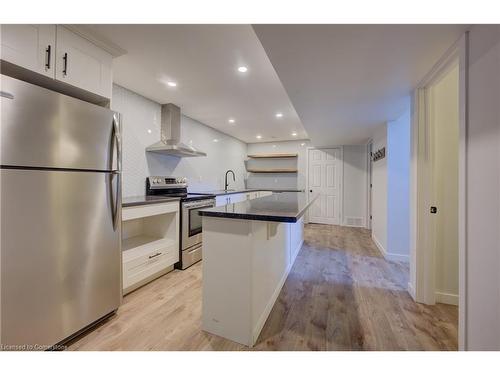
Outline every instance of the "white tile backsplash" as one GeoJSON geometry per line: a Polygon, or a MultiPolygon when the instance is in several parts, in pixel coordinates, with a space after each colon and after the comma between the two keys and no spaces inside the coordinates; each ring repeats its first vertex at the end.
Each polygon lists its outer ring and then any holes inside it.
{"type": "Polygon", "coordinates": [[[244,188],[246,173],[244,163],[247,152],[247,144],[185,116],[181,117],[181,139],[184,143],[188,143],[192,140],[194,146],[207,153],[207,157],[194,157],[182,158],[146,152],[144,148],[160,140],[161,109],[160,105],[118,85],[113,85],[112,109],[122,114],[123,169],[123,197],[143,195],[145,188],[145,178],[150,175],[169,175],[188,178],[190,191],[221,189],[224,183],[224,174],[227,169],[233,169],[236,175],[236,182],[231,182],[230,188],[244,188]]]}

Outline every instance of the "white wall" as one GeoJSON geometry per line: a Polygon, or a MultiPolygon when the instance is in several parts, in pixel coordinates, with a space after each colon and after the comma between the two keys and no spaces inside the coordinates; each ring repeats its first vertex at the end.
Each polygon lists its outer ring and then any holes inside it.
{"type": "Polygon", "coordinates": [[[500,135],[500,25],[478,25],[470,28],[468,111],[468,133],[466,162],[467,166],[466,201],[467,218],[466,227],[467,254],[466,283],[466,348],[470,350],[500,350],[500,135]]]}
{"type": "Polygon", "coordinates": [[[372,238],[384,255],[385,256],[387,252],[387,152],[387,125],[383,124],[375,133],[372,139],[373,143],[372,151],[374,153],[381,148],[386,147],[386,157],[372,163],[372,238]]]}
{"type": "Polygon", "coordinates": [[[268,168],[277,168],[284,167],[288,168],[297,167],[299,173],[293,174],[257,174],[251,173],[248,175],[247,188],[254,188],[295,189],[306,189],[307,177],[306,178],[307,168],[307,149],[310,145],[309,140],[296,140],[298,141],[275,142],[254,143],[248,144],[248,154],[275,153],[298,153],[298,159],[268,159],[248,160],[249,166],[268,168]]]}
{"type": "Polygon", "coordinates": [[[436,229],[435,234],[435,279],[436,301],[447,303],[458,304],[458,190],[459,136],[459,73],[457,64],[430,88],[429,100],[430,104],[430,125],[433,136],[433,203],[438,209],[437,215],[432,215],[436,229]]]}
{"type": "Polygon", "coordinates": [[[410,172],[410,111],[408,110],[398,119],[387,124],[387,192],[388,196],[387,203],[387,251],[393,259],[405,261],[409,261],[410,247],[410,172]]]}
{"type": "Polygon", "coordinates": [[[367,145],[350,145],[348,146],[343,146],[343,221],[343,225],[366,226],[367,206],[367,163],[368,159],[367,154],[367,145]],[[350,224],[354,222],[356,224],[350,224]]]}
{"type": "Polygon", "coordinates": [[[230,188],[244,188],[244,180],[246,173],[243,161],[246,157],[246,144],[190,118],[182,116],[181,121],[181,138],[183,142],[188,143],[192,140],[196,147],[207,153],[207,157],[195,157],[181,158],[153,153],[146,153],[144,148],[160,140],[161,105],[119,86],[114,84],[113,88],[112,109],[122,114],[123,159],[123,197],[143,195],[145,191],[145,178],[150,175],[170,175],[188,178],[190,191],[201,190],[222,189],[224,182],[224,174],[227,169],[233,169],[236,175],[236,182],[231,182],[230,188]]]}

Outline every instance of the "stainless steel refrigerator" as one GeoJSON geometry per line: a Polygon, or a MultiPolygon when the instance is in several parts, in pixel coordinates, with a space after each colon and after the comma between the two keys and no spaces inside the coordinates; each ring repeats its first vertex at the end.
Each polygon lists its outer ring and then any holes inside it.
{"type": "Polygon", "coordinates": [[[120,119],[118,114],[110,110],[9,77],[1,75],[0,97],[1,101],[1,177],[1,314],[0,349],[8,350],[25,349],[44,349],[61,342],[116,310],[121,302],[121,175],[120,119]]]}

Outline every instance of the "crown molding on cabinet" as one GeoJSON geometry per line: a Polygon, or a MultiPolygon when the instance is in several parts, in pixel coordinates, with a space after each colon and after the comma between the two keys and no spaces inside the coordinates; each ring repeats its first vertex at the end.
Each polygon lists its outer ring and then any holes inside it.
{"type": "Polygon", "coordinates": [[[62,25],[78,35],[88,40],[99,47],[111,54],[115,58],[127,54],[127,51],[96,32],[91,30],[90,28],[84,25],[62,25]]]}

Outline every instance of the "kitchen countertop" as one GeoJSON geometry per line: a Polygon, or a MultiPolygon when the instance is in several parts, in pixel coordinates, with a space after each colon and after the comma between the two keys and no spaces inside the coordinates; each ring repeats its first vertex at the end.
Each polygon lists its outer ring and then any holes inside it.
{"type": "Polygon", "coordinates": [[[212,217],[236,219],[265,221],[284,222],[295,222],[301,217],[316,198],[317,196],[309,199],[307,194],[303,192],[284,192],[264,197],[212,208],[199,210],[199,215],[207,217],[212,217]]]}
{"type": "Polygon", "coordinates": [[[122,207],[127,207],[143,205],[168,202],[175,201],[179,201],[180,197],[153,196],[150,195],[144,195],[140,196],[135,196],[122,198],[122,207]]]}
{"type": "Polygon", "coordinates": [[[204,191],[200,191],[188,192],[191,194],[199,195],[203,195],[208,194],[217,196],[224,195],[243,193],[259,191],[263,191],[280,192],[278,193],[285,192],[302,192],[305,190],[293,189],[269,189],[263,188],[259,189],[253,188],[252,189],[230,190],[222,190],[204,191]]]}

